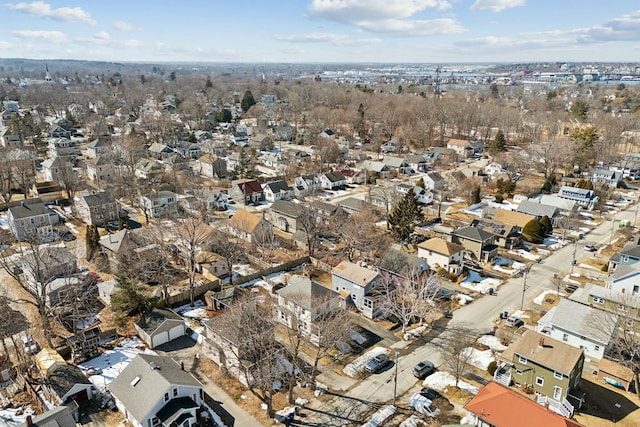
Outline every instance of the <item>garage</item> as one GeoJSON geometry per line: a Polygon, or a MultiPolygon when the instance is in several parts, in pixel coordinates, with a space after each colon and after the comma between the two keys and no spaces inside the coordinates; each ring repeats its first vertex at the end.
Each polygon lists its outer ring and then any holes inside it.
{"type": "Polygon", "coordinates": [[[155,348],[159,346],[167,343],[186,334],[186,326],[184,319],[170,309],[158,308],[153,308],[142,315],[135,325],[137,333],[141,340],[151,348],[155,348]]]}

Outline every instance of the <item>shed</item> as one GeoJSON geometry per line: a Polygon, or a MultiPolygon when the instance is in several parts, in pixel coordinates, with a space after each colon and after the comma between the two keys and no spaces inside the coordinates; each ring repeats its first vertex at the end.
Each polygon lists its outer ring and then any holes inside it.
{"type": "Polygon", "coordinates": [[[65,361],[62,357],[56,350],[48,348],[44,348],[35,355],[35,359],[36,365],[39,369],[44,377],[47,378],[51,376],[59,367],[67,365],[65,361]]]}
{"type": "Polygon", "coordinates": [[[186,335],[186,327],[184,319],[170,309],[153,308],[142,315],[139,320],[135,323],[135,328],[139,337],[151,348],[155,348],[179,337],[186,335]]]}
{"type": "Polygon", "coordinates": [[[628,392],[633,385],[634,372],[630,368],[626,367],[607,359],[602,358],[598,365],[597,378],[599,380],[623,389],[628,392]]]}

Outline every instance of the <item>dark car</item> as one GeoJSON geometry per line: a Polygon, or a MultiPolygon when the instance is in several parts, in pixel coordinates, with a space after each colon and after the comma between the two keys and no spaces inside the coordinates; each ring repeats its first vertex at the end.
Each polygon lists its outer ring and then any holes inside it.
{"type": "Polygon", "coordinates": [[[420,362],[412,368],[412,372],[415,377],[422,380],[434,372],[435,368],[434,364],[430,361],[425,360],[420,362]]]}
{"type": "Polygon", "coordinates": [[[59,232],[60,239],[64,241],[69,242],[77,239],[77,237],[71,232],[66,230],[64,231],[59,232]]]}
{"type": "Polygon", "coordinates": [[[367,363],[365,367],[366,371],[370,373],[377,373],[383,370],[390,362],[389,356],[385,354],[381,354],[376,356],[367,363]]]}
{"type": "Polygon", "coordinates": [[[444,399],[444,397],[437,391],[433,389],[429,388],[422,388],[420,392],[420,396],[421,395],[432,401],[436,400],[437,399],[444,399]]]}

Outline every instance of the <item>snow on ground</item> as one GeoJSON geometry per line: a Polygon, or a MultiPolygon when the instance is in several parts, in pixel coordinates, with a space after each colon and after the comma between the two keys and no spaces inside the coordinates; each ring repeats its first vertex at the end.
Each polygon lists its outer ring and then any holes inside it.
{"type": "Polygon", "coordinates": [[[368,362],[376,356],[382,354],[386,354],[390,351],[388,349],[381,347],[377,347],[365,353],[343,368],[343,372],[350,377],[355,377],[361,373],[365,371],[365,367],[368,362]]]}
{"type": "Polygon", "coordinates": [[[82,330],[87,328],[99,321],[98,317],[96,315],[92,315],[88,317],[77,322],[76,323],[76,327],[78,330],[82,330]]]}
{"type": "Polygon", "coordinates": [[[561,248],[570,243],[566,240],[559,239],[553,236],[552,236],[545,238],[542,245],[552,250],[556,250],[561,248]]]}
{"type": "Polygon", "coordinates": [[[581,263],[577,265],[579,266],[577,267],[599,271],[600,271],[600,269],[594,266],[588,264],[582,263],[581,263]]]}
{"type": "Polygon", "coordinates": [[[468,275],[460,284],[463,287],[482,293],[487,293],[489,288],[497,289],[502,282],[501,280],[493,278],[486,278],[482,276],[478,273],[474,271],[470,271],[468,275]]]}
{"type": "Polygon", "coordinates": [[[495,360],[491,349],[489,349],[482,351],[472,347],[468,347],[463,349],[464,355],[467,359],[468,363],[482,370],[486,371],[490,363],[495,360]]]}
{"type": "Polygon", "coordinates": [[[491,350],[498,351],[503,351],[508,347],[501,343],[499,338],[493,335],[483,335],[476,341],[479,343],[488,346],[491,350]]]}
{"type": "Polygon", "coordinates": [[[425,423],[421,418],[416,415],[411,415],[411,416],[400,424],[399,427],[418,427],[423,426],[426,424],[425,423]]]}
{"type": "Polygon", "coordinates": [[[0,409],[0,426],[17,426],[23,423],[26,423],[26,419],[27,415],[33,415],[34,413],[30,406],[29,406],[24,409],[23,413],[19,415],[17,414],[22,408],[12,408],[0,409]]]}
{"type": "MultiPolygon", "coordinates": [[[[563,281],[568,283],[580,285],[582,283],[576,280],[571,279],[571,275],[568,274],[562,279],[563,281]]],[[[579,275],[574,275],[574,277],[579,277],[579,275]]]]}
{"type": "Polygon", "coordinates": [[[120,345],[110,350],[105,351],[102,355],[78,365],[80,369],[86,372],[89,368],[98,368],[102,370],[101,374],[89,376],[89,379],[98,389],[103,390],[115,379],[137,354],[141,353],[148,354],[157,354],[151,350],[146,349],[145,345],[136,337],[121,342],[120,345]]]}
{"type": "Polygon", "coordinates": [[[529,260],[536,260],[540,257],[538,256],[540,255],[534,254],[523,249],[520,249],[516,250],[511,250],[507,253],[511,254],[516,255],[529,260]]]}
{"type": "MultiPolygon", "coordinates": [[[[423,386],[431,388],[442,391],[449,387],[455,387],[456,382],[455,378],[452,374],[442,371],[438,371],[431,375],[426,378],[423,382],[423,386]]],[[[457,387],[474,395],[478,393],[478,387],[473,386],[465,381],[460,380],[457,387]]]]}
{"type": "Polygon", "coordinates": [[[458,293],[455,297],[460,305],[465,305],[473,301],[473,298],[467,295],[458,293]]]}
{"type": "Polygon", "coordinates": [[[511,314],[511,315],[516,317],[520,319],[529,318],[530,316],[526,314],[525,313],[524,311],[520,310],[516,310],[515,312],[511,314]]]}
{"type": "Polygon", "coordinates": [[[363,424],[362,427],[376,427],[384,425],[385,421],[393,415],[397,410],[396,406],[390,405],[385,405],[376,412],[367,423],[363,424]]]}
{"type": "Polygon", "coordinates": [[[0,215],[0,229],[8,230],[10,229],[8,220],[7,215],[8,214],[4,213],[0,215]]]}
{"type": "Polygon", "coordinates": [[[413,338],[421,336],[426,332],[432,328],[428,325],[421,325],[408,331],[403,334],[403,339],[406,341],[413,339],[413,338]]]}
{"type": "Polygon", "coordinates": [[[548,294],[552,294],[561,296],[562,297],[566,295],[563,293],[558,293],[556,290],[546,289],[533,300],[533,302],[539,305],[543,305],[542,304],[548,294]]]}
{"type": "Polygon", "coordinates": [[[192,308],[189,303],[179,307],[172,310],[183,317],[193,319],[202,319],[207,318],[207,313],[204,307],[204,303],[200,300],[195,300],[192,308]]]}

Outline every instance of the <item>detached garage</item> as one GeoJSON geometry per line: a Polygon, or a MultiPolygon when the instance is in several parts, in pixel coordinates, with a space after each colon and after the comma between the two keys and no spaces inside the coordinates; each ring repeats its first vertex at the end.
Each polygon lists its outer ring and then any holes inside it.
{"type": "Polygon", "coordinates": [[[138,335],[142,341],[146,343],[149,348],[154,348],[171,341],[179,337],[186,335],[186,325],[182,317],[169,309],[153,308],[142,315],[140,319],[136,322],[135,327],[138,335]]]}

